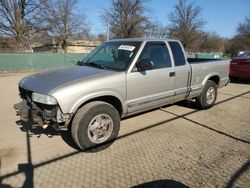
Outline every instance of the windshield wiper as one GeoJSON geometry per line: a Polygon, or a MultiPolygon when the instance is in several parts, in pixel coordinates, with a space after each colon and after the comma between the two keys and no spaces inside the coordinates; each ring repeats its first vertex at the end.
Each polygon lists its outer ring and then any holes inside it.
{"type": "Polygon", "coordinates": [[[117,69],[107,66],[95,63],[96,62],[90,62],[78,61],[77,64],[79,66],[88,66],[104,69],[108,69],[117,70],[117,69]]]}
{"type": "Polygon", "coordinates": [[[103,65],[98,64],[93,62],[89,62],[87,63],[82,63],[82,65],[84,65],[98,68],[105,69],[107,68],[103,65]]]}

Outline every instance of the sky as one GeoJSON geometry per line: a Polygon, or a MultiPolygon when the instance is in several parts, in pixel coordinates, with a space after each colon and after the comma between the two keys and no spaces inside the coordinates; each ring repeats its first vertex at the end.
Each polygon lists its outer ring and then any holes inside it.
{"type": "MultiPolygon", "coordinates": [[[[250,0],[190,0],[187,2],[192,2],[196,5],[200,6],[202,10],[201,13],[201,17],[203,17],[207,23],[204,27],[204,31],[214,31],[222,37],[231,38],[236,34],[236,29],[238,24],[243,21],[246,16],[250,16],[250,0]]],[[[106,33],[107,27],[106,25],[100,17],[104,9],[107,9],[111,7],[111,0],[79,0],[77,8],[84,13],[88,22],[90,26],[91,32],[96,35],[100,33],[106,33]]],[[[178,3],[179,0],[149,0],[145,5],[150,11],[148,14],[151,20],[158,22],[163,25],[168,25],[170,24],[168,16],[174,9],[174,5],[178,3]]]]}

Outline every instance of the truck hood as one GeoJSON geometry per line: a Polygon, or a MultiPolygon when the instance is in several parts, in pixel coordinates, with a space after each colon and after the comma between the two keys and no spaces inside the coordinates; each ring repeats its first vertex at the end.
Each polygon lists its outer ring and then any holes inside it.
{"type": "Polygon", "coordinates": [[[104,75],[112,73],[113,71],[91,67],[83,66],[76,66],[74,67],[73,67],[44,72],[28,76],[24,78],[19,82],[19,86],[23,88],[31,91],[40,93],[45,94],[47,94],[53,90],[64,85],[68,84],[72,82],[75,82],[93,77],[97,77],[104,76],[104,75]]]}

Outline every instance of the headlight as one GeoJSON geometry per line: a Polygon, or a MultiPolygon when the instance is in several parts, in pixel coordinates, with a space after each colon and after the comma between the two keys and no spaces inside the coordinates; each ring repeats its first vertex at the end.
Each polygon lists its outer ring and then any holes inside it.
{"type": "Polygon", "coordinates": [[[32,100],[39,103],[51,105],[56,105],[57,103],[56,99],[53,97],[47,95],[36,93],[32,93],[32,100]]]}

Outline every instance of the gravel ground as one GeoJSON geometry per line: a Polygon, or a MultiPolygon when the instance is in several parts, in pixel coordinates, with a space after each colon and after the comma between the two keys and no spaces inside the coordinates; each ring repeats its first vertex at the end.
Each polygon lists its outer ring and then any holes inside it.
{"type": "Polygon", "coordinates": [[[1,87],[0,98],[0,111],[2,120],[0,126],[0,187],[79,187],[243,187],[248,188],[250,184],[250,82],[232,83],[219,91],[216,105],[209,110],[197,110],[192,103],[181,103],[149,112],[123,120],[118,139],[108,147],[102,147],[83,152],[78,151],[71,139],[68,132],[59,133],[52,130],[28,129],[26,125],[20,124],[13,108],[13,104],[19,102],[17,83],[22,77],[31,73],[14,73],[12,74],[0,74],[0,83],[1,87]]]}

